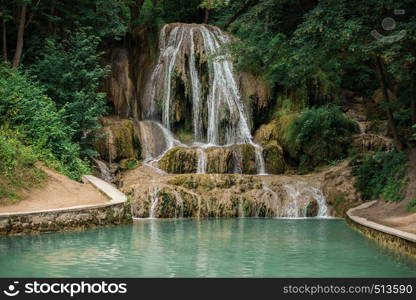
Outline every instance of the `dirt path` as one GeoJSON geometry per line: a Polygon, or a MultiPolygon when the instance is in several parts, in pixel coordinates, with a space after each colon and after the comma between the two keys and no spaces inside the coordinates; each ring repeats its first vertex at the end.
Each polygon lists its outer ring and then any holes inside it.
{"type": "Polygon", "coordinates": [[[413,149],[409,156],[408,184],[405,199],[401,202],[397,204],[395,203],[390,203],[379,201],[374,205],[366,209],[358,210],[354,212],[354,215],[365,218],[371,221],[397,229],[412,233],[416,233],[416,213],[411,213],[407,211],[407,206],[412,200],[416,198],[416,149],[413,149]]]}
{"type": "Polygon", "coordinates": [[[48,174],[49,178],[43,188],[33,189],[26,193],[27,198],[24,200],[16,204],[7,206],[0,206],[0,213],[27,212],[54,209],[58,209],[86,205],[96,205],[109,203],[109,199],[108,199],[90,184],[84,184],[71,180],[65,176],[49,169],[43,168],[44,171],[48,174]]]}

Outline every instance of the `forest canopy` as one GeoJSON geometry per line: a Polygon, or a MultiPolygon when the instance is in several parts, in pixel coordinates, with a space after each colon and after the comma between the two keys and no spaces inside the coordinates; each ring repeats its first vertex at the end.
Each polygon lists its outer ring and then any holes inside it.
{"type": "MultiPolygon", "coordinates": [[[[112,111],[100,86],[110,71],[103,58],[110,48],[129,44],[132,33],[139,27],[159,29],[163,24],[177,22],[212,24],[232,34],[238,38],[224,49],[232,58],[237,68],[265,78],[271,88],[272,108],[265,112],[262,121],[271,121],[276,114],[273,110],[285,108],[295,114],[305,112],[294,124],[299,131],[306,132],[308,128],[301,122],[318,113],[324,115],[338,115],[339,110],[330,107],[344,105],[349,95],[367,99],[378,95],[380,106],[376,109],[369,105],[366,109],[369,118],[386,120],[396,151],[400,152],[412,146],[415,138],[416,110],[415,88],[416,72],[416,8],[412,0],[397,1],[379,0],[360,1],[356,0],[232,0],[115,0],[1,0],[0,13],[2,32],[2,65],[0,75],[0,111],[4,112],[0,118],[1,124],[11,130],[26,132],[20,139],[23,144],[36,146],[43,149],[66,167],[67,173],[76,179],[88,166],[87,159],[97,155],[91,146],[95,137],[92,133],[100,127],[99,119],[112,111]],[[34,121],[32,102],[39,106],[39,112],[43,112],[43,107],[49,108],[34,121]],[[41,125],[39,132],[50,132],[45,136],[38,136],[31,131],[41,125]],[[19,103],[18,110],[9,108],[13,101],[19,103]],[[52,121],[33,124],[44,117],[52,121]]],[[[340,124],[350,124],[340,116],[340,124]]],[[[345,136],[345,141],[350,141],[350,136],[345,136]]],[[[355,131],[349,126],[348,132],[355,131]]],[[[341,158],[348,154],[343,151],[341,158]]],[[[331,154],[331,159],[338,157],[331,154]]]]}

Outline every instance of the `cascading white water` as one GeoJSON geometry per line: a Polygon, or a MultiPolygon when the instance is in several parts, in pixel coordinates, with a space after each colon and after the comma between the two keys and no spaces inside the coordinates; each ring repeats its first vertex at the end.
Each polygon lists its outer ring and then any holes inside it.
{"type": "Polygon", "coordinates": [[[281,216],[284,217],[294,218],[305,217],[307,216],[307,204],[310,202],[301,201],[307,198],[313,198],[318,204],[318,210],[317,217],[328,217],[328,209],[325,198],[321,190],[317,188],[311,186],[305,182],[295,182],[292,184],[288,184],[284,185],[284,189],[285,188],[290,201],[287,202],[285,206],[282,207],[281,212],[281,216]]]}
{"type": "Polygon", "coordinates": [[[158,199],[159,193],[159,188],[155,188],[151,194],[150,195],[150,201],[149,214],[149,218],[153,219],[154,218],[156,217],[156,211],[158,203],[159,197],[158,199]]]}
{"type": "Polygon", "coordinates": [[[143,121],[139,123],[141,141],[143,146],[142,152],[144,157],[144,162],[146,163],[159,160],[167,151],[176,146],[187,147],[186,145],[182,143],[174,137],[172,133],[159,123],[154,121],[143,121]]]}
{"type": "Polygon", "coordinates": [[[311,187],[310,186],[311,193],[313,198],[317,201],[319,208],[318,212],[317,217],[327,217],[328,215],[328,207],[326,201],[326,199],[322,192],[323,191],[317,188],[311,187]]]}
{"type": "MultiPolygon", "coordinates": [[[[174,76],[180,76],[188,78],[192,111],[193,139],[195,147],[215,146],[241,144],[249,144],[254,147],[256,156],[257,173],[262,175],[266,173],[261,147],[253,142],[249,126],[250,121],[242,100],[237,82],[234,76],[233,63],[224,55],[207,60],[207,74],[200,74],[197,61],[202,57],[211,57],[218,53],[222,45],[230,42],[229,36],[216,27],[204,25],[168,24],[163,27],[160,34],[159,48],[160,52],[157,63],[146,86],[143,102],[147,105],[143,111],[143,119],[161,122],[168,142],[167,151],[178,144],[171,133],[174,108],[172,104],[175,90],[172,85],[174,76]],[[206,88],[201,81],[202,76],[206,77],[206,88]]],[[[199,171],[204,172],[202,165],[199,171]]],[[[205,159],[199,155],[200,160],[205,159]]]]}
{"type": "Polygon", "coordinates": [[[204,150],[205,149],[199,148],[197,150],[198,155],[198,159],[197,172],[199,174],[205,174],[206,172],[207,156],[204,150]]]}

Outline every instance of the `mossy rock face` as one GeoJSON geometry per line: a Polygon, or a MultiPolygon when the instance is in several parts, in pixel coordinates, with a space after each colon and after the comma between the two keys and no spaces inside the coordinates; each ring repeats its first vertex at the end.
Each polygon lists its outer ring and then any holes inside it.
{"type": "MultiPolygon", "coordinates": [[[[255,174],[257,173],[255,149],[252,145],[244,144],[225,147],[212,147],[201,150],[204,151],[206,156],[206,173],[211,174],[232,174],[236,173],[249,174],[255,174]]],[[[198,166],[198,149],[192,148],[175,147],[166,153],[159,162],[159,168],[171,174],[181,174],[196,173],[198,166]]]]}
{"type": "Polygon", "coordinates": [[[278,140],[278,133],[277,122],[278,121],[274,120],[273,121],[267,124],[263,124],[256,132],[253,141],[259,144],[266,144],[271,141],[274,140],[278,140]]]}
{"type": "Polygon", "coordinates": [[[130,120],[119,120],[111,118],[104,118],[100,121],[104,126],[96,133],[102,137],[99,137],[94,144],[96,150],[100,155],[101,158],[109,162],[116,162],[128,158],[139,159],[141,155],[141,149],[139,140],[135,132],[134,122],[130,120]]]}
{"type": "Polygon", "coordinates": [[[175,147],[168,151],[158,163],[159,168],[169,173],[173,174],[177,174],[196,173],[197,171],[198,158],[196,149],[190,148],[175,147]]]}
{"type": "Polygon", "coordinates": [[[131,170],[135,168],[140,166],[140,164],[136,159],[128,158],[129,159],[124,159],[120,161],[120,169],[125,170],[131,170]]]}
{"type": "Polygon", "coordinates": [[[206,172],[210,174],[218,174],[233,173],[233,158],[234,158],[232,150],[230,148],[213,147],[205,149],[205,152],[207,157],[207,161],[206,172]]]}
{"type": "Polygon", "coordinates": [[[281,174],[285,172],[286,166],[286,165],[283,153],[283,148],[276,142],[278,141],[272,141],[265,146],[264,146],[263,150],[263,154],[265,162],[266,168],[266,172],[270,174],[281,174]]]}
{"type": "Polygon", "coordinates": [[[235,157],[234,158],[234,164],[238,164],[241,168],[242,174],[257,174],[256,158],[255,149],[252,145],[245,144],[243,145],[236,145],[232,147],[233,152],[235,157]]]}

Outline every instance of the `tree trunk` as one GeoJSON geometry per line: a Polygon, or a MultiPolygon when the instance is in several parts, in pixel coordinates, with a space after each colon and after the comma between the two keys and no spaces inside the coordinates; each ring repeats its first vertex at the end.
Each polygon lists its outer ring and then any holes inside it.
{"type": "MultiPolygon", "coordinates": [[[[379,77],[380,85],[382,89],[382,92],[384,101],[387,105],[391,103],[390,97],[388,91],[385,75],[384,67],[384,63],[382,59],[378,56],[376,60],[377,69],[379,77]]],[[[396,150],[399,152],[403,151],[404,148],[402,143],[398,134],[398,131],[394,121],[392,108],[388,106],[386,109],[386,111],[388,119],[389,126],[391,130],[396,150]]]]}
{"type": "Polygon", "coordinates": [[[412,120],[412,124],[415,125],[416,123],[416,106],[415,89],[415,81],[412,75],[411,84],[412,89],[411,96],[411,108],[412,120]]]}
{"type": "Polygon", "coordinates": [[[20,64],[23,48],[24,40],[25,24],[26,20],[27,8],[27,3],[23,4],[21,8],[20,15],[18,23],[18,29],[16,47],[15,54],[13,60],[13,68],[17,68],[20,64]]]}
{"type": "Polygon", "coordinates": [[[209,18],[209,16],[210,14],[208,9],[205,9],[204,22],[206,24],[208,24],[209,18]]]}
{"type": "Polygon", "coordinates": [[[6,21],[3,17],[2,35],[2,39],[3,47],[2,46],[3,54],[3,60],[6,62],[8,60],[7,53],[7,44],[6,27],[6,21]]]}

